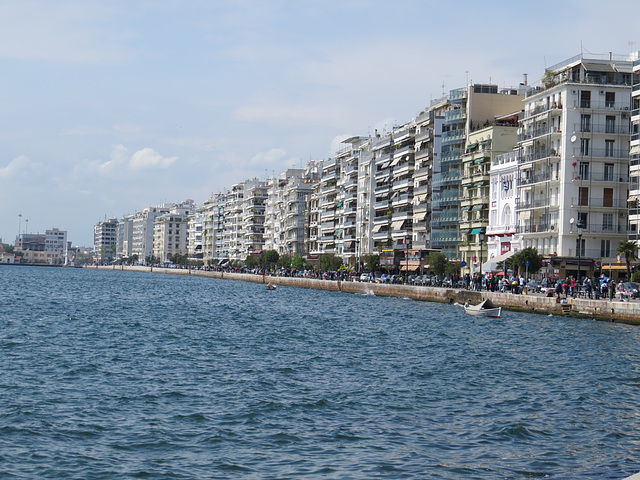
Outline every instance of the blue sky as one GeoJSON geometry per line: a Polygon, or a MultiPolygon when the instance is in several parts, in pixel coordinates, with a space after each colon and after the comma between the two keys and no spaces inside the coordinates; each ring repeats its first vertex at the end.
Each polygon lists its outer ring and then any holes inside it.
{"type": "Polygon", "coordinates": [[[514,2],[333,0],[91,0],[0,0],[0,237],[6,242],[14,242],[22,213],[22,231],[39,232],[55,227],[67,230],[74,245],[93,245],[93,225],[101,219],[121,216],[158,203],[193,199],[200,204],[214,193],[248,178],[259,177],[330,156],[348,135],[365,135],[409,120],[441,93],[471,82],[515,86],[526,72],[533,84],[547,67],[581,52],[626,54],[640,48],[639,40],[635,1],[514,2]]]}

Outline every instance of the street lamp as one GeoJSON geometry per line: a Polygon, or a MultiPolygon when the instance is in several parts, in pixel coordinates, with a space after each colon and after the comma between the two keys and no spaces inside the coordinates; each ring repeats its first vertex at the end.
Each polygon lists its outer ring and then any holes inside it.
{"type": "Polygon", "coordinates": [[[578,234],[578,243],[577,247],[578,253],[578,270],[577,279],[578,285],[580,284],[581,266],[582,241],[583,226],[582,222],[578,222],[577,226],[578,234]]]}
{"type": "Polygon", "coordinates": [[[356,254],[357,266],[356,270],[358,274],[360,271],[360,240],[358,239],[355,240],[356,248],[356,254]]]}
{"type": "Polygon", "coordinates": [[[485,238],[485,236],[484,232],[480,232],[478,236],[479,240],[479,244],[480,248],[479,253],[479,270],[480,280],[479,278],[480,284],[480,290],[482,290],[482,282],[483,284],[482,275],[482,245],[485,238]]]}

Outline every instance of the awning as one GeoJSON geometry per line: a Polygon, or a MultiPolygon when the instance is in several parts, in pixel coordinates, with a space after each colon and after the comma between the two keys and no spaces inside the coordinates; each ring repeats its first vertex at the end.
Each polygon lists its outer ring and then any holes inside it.
{"type": "Polygon", "coordinates": [[[616,72],[617,70],[610,63],[606,64],[583,63],[584,68],[588,71],[601,72],[616,72]]]}
{"type": "Polygon", "coordinates": [[[405,221],[406,220],[399,220],[392,222],[392,230],[400,230],[405,221]]]}
{"type": "Polygon", "coordinates": [[[475,228],[471,230],[470,234],[472,234],[473,235],[482,233],[482,229],[483,230],[480,226],[480,228],[475,228]]]}
{"type": "Polygon", "coordinates": [[[485,160],[485,157],[479,157],[481,158],[476,158],[473,163],[475,164],[479,164],[484,162],[483,161],[485,160]]]}
{"type": "Polygon", "coordinates": [[[383,225],[381,224],[377,225],[374,225],[373,230],[372,228],[372,233],[376,233],[380,231],[383,225]]]}
{"type": "Polygon", "coordinates": [[[497,271],[497,265],[499,262],[503,262],[518,252],[511,250],[507,252],[489,259],[486,263],[483,264],[483,271],[488,272],[492,272],[497,271]]]}
{"type": "Polygon", "coordinates": [[[472,211],[477,211],[481,210],[486,207],[482,204],[477,204],[472,207],[472,211]]]}
{"type": "Polygon", "coordinates": [[[467,211],[471,209],[471,206],[463,206],[459,209],[462,211],[467,211]]]}
{"type": "Polygon", "coordinates": [[[402,265],[400,268],[401,271],[407,271],[405,270],[414,271],[419,270],[420,266],[409,265],[408,268],[406,265],[402,265]]]}

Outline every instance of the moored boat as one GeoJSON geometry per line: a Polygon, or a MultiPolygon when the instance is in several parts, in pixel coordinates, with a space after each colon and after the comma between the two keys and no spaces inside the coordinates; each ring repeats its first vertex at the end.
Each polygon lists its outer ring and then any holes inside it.
{"type": "Polygon", "coordinates": [[[488,299],[487,299],[477,305],[471,305],[467,302],[464,306],[465,312],[467,315],[474,316],[480,316],[496,318],[500,318],[501,314],[501,307],[497,307],[488,299]]]}
{"type": "Polygon", "coordinates": [[[276,286],[271,283],[269,283],[266,285],[266,289],[269,290],[275,290],[276,288],[276,286]]]}

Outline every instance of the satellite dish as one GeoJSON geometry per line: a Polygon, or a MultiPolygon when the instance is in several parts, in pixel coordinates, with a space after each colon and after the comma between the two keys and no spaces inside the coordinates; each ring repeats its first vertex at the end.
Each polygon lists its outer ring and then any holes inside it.
{"type": "Polygon", "coordinates": [[[575,219],[573,218],[570,219],[570,224],[573,225],[575,221],[575,219]]]}
{"type": "Polygon", "coordinates": [[[576,139],[577,141],[577,136],[575,135],[573,135],[570,139],[571,142],[574,143],[575,143],[576,139]]]}

